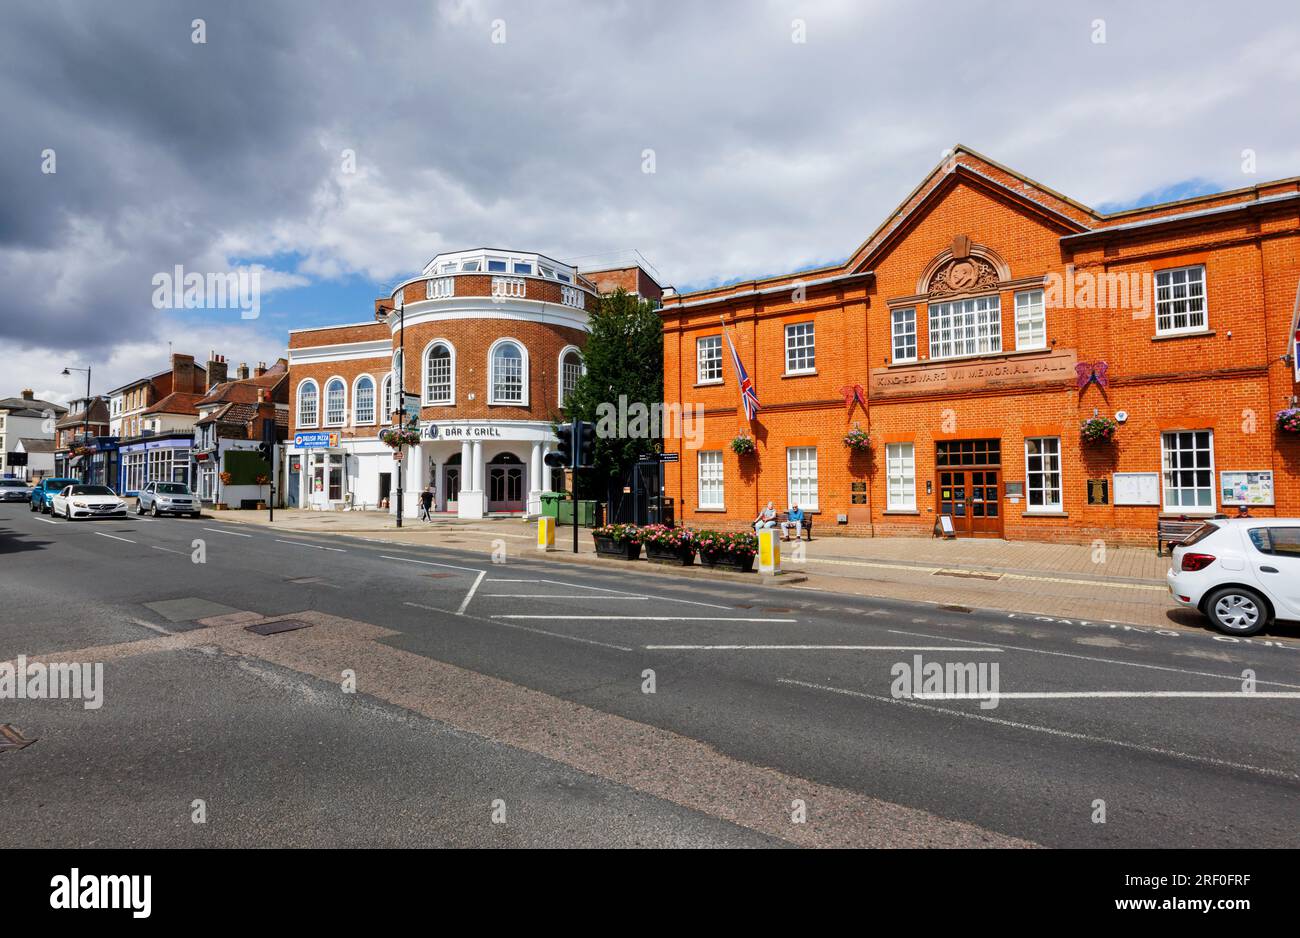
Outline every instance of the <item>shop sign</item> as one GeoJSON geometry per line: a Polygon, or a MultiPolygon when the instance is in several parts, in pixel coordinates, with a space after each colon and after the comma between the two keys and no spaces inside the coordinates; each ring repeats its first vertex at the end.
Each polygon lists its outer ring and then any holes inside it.
{"type": "Polygon", "coordinates": [[[439,425],[435,423],[426,423],[423,429],[423,437],[428,440],[447,440],[458,441],[480,439],[503,439],[501,428],[487,424],[477,425],[439,425]]]}
{"type": "Polygon", "coordinates": [[[1057,383],[1076,380],[1076,353],[1070,349],[1033,355],[989,357],[974,361],[882,368],[871,370],[870,398],[881,398],[1002,387],[1013,387],[1057,383]]]}
{"type": "Polygon", "coordinates": [[[294,446],[301,449],[320,449],[337,447],[339,443],[339,434],[335,432],[321,431],[317,432],[300,432],[294,434],[294,446]]]}

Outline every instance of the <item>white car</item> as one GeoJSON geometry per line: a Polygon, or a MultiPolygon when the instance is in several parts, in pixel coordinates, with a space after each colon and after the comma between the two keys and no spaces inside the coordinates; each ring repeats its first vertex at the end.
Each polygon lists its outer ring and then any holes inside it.
{"type": "Polygon", "coordinates": [[[30,501],[31,495],[31,488],[29,484],[20,480],[12,479],[0,479],[0,502],[9,501],[30,501]]]}
{"type": "Polygon", "coordinates": [[[1300,519],[1280,518],[1233,518],[1207,521],[1174,550],[1167,581],[1175,602],[1201,610],[1217,629],[1229,635],[1247,636],[1257,633],[1273,619],[1300,620],[1300,519]]]}
{"type": "Polygon", "coordinates": [[[127,509],[125,501],[116,495],[111,488],[99,485],[76,484],[67,486],[51,498],[51,516],[73,520],[79,518],[104,517],[126,517],[127,509]]]}

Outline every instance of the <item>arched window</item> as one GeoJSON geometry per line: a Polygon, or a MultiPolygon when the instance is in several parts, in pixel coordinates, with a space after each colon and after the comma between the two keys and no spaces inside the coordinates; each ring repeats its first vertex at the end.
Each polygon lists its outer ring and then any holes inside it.
{"type": "Polygon", "coordinates": [[[581,355],[578,349],[574,347],[568,347],[561,352],[559,363],[559,406],[564,407],[570,394],[574,392],[584,369],[581,355]]]}
{"type": "Polygon", "coordinates": [[[318,415],[318,389],[316,383],[310,379],[300,385],[298,391],[298,426],[313,427],[317,425],[318,415]]]}
{"type": "Polygon", "coordinates": [[[429,404],[452,404],[454,400],[454,348],[446,340],[436,340],[427,347],[424,362],[424,403],[429,404]]]}
{"type": "Polygon", "coordinates": [[[392,419],[392,415],[395,408],[393,398],[393,374],[391,373],[384,378],[382,388],[382,397],[383,409],[380,422],[384,424],[389,424],[392,419]]]}
{"type": "Polygon", "coordinates": [[[358,425],[367,425],[375,423],[375,387],[373,379],[368,375],[362,375],[356,381],[353,394],[354,404],[354,423],[358,425]]]}
{"type": "Polygon", "coordinates": [[[344,424],[346,413],[346,387],[343,379],[335,377],[329,380],[326,385],[325,394],[325,426],[340,426],[344,424]]]}
{"type": "Polygon", "coordinates": [[[513,340],[503,339],[494,344],[490,352],[490,404],[513,404],[526,406],[528,402],[527,389],[527,359],[522,346],[513,340]]]}

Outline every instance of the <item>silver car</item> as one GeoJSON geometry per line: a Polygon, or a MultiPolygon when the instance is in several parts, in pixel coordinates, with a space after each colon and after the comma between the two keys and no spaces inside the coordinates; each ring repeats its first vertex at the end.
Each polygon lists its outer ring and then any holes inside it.
{"type": "Polygon", "coordinates": [[[0,479],[0,502],[19,501],[30,501],[31,495],[31,488],[28,483],[15,479],[0,479]]]}
{"type": "Polygon", "coordinates": [[[136,513],[141,516],[147,512],[155,517],[165,514],[188,515],[193,518],[201,517],[201,500],[192,493],[188,485],[176,482],[154,481],[147,483],[138,493],[136,508],[136,513]]]}

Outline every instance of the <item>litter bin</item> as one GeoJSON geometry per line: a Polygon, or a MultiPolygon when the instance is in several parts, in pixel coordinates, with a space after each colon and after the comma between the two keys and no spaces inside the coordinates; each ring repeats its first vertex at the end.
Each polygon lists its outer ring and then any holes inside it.
{"type": "Polygon", "coordinates": [[[558,507],[563,497],[562,493],[554,492],[543,492],[540,497],[541,501],[541,515],[551,517],[557,517],[558,507]]]}
{"type": "MultiPolygon", "coordinates": [[[[577,502],[579,525],[589,527],[593,526],[596,502],[592,500],[581,500],[577,502]]],[[[565,499],[558,501],[557,524],[564,525],[573,525],[574,501],[565,499]]]]}

